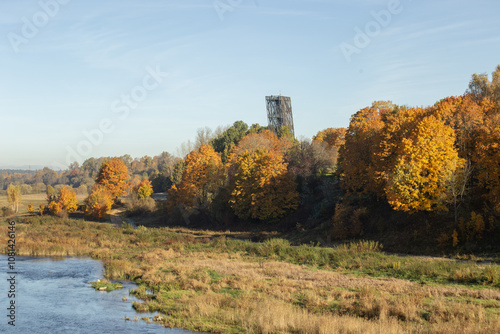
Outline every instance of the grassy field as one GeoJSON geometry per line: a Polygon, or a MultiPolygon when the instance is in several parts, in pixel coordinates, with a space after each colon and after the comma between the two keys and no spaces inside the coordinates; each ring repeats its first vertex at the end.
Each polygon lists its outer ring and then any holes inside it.
{"type": "MultiPolygon", "coordinates": [[[[232,232],[225,235],[183,229],[114,227],[109,224],[51,217],[29,217],[18,220],[16,245],[20,255],[51,256],[84,255],[104,261],[107,279],[128,279],[138,283],[140,287],[131,292],[143,301],[133,304],[138,312],[156,311],[166,315],[155,319],[166,326],[218,333],[500,333],[500,266],[493,264],[396,256],[383,253],[377,243],[365,241],[332,248],[322,248],[311,245],[291,246],[287,240],[271,239],[261,243],[233,239],[232,232]]],[[[0,224],[0,244],[7,244],[7,223],[0,224]]]]}
{"type": "MultiPolygon", "coordinates": [[[[40,193],[38,194],[30,194],[22,195],[21,204],[19,208],[19,214],[28,214],[28,206],[31,202],[33,204],[36,211],[41,203],[42,204],[47,205],[47,197],[45,193],[40,193]]],[[[9,207],[9,205],[6,194],[5,196],[0,196],[0,207],[9,207]]],[[[83,195],[79,194],[81,195],[77,195],[77,200],[78,198],[79,203],[84,203],[83,202],[87,195],[83,195]]]]}

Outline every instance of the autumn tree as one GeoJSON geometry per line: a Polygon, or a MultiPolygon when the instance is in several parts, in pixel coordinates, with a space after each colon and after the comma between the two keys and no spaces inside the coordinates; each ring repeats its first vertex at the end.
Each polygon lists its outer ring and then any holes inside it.
{"type": "Polygon", "coordinates": [[[133,188],[133,192],[136,194],[139,199],[147,198],[151,196],[153,192],[153,190],[151,182],[147,179],[143,179],[142,181],[133,188]]]}
{"type": "Polygon", "coordinates": [[[57,202],[55,201],[51,201],[48,205],[47,207],[49,212],[54,215],[59,215],[62,211],[61,205],[57,202]]]}
{"type": "Polygon", "coordinates": [[[19,185],[16,185],[10,184],[7,189],[7,194],[8,202],[11,207],[13,211],[17,213],[19,210],[19,206],[21,202],[22,197],[21,193],[21,189],[19,185]]]}
{"type": "Polygon", "coordinates": [[[113,203],[113,197],[109,192],[107,188],[100,184],[95,184],[91,193],[85,200],[85,213],[87,216],[91,216],[97,219],[103,219],[111,208],[113,203]]]}
{"type": "Polygon", "coordinates": [[[96,179],[96,183],[104,187],[114,200],[121,196],[125,194],[128,187],[127,180],[129,178],[128,169],[124,162],[118,158],[114,158],[106,161],[102,164],[96,179]]]}
{"type": "Polygon", "coordinates": [[[478,177],[480,183],[486,192],[485,197],[493,208],[499,213],[500,213],[500,141],[500,112],[496,111],[486,115],[486,119],[484,124],[479,131],[478,136],[476,149],[473,158],[479,172],[478,177]]]}
{"type": "Polygon", "coordinates": [[[44,204],[40,204],[39,208],[38,212],[39,211],[40,216],[44,216],[43,215],[45,211],[45,206],[44,204]]]}
{"type": "Polygon", "coordinates": [[[336,148],[338,151],[345,142],[345,136],[347,129],[345,128],[328,128],[318,132],[316,136],[312,137],[314,142],[322,142],[328,145],[329,148],[336,148]]]}
{"type": "Polygon", "coordinates": [[[248,150],[235,156],[232,161],[231,189],[230,204],[237,216],[242,219],[247,219],[270,220],[280,218],[297,208],[299,203],[299,197],[293,177],[287,170],[287,164],[285,163],[281,154],[275,151],[271,151],[264,149],[259,149],[255,151],[248,150]]]}
{"type": "Polygon", "coordinates": [[[372,173],[373,165],[373,155],[379,139],[378,136],[383,125],[380,110],[372,108],[366,108],[359,111],[351,117],[351,120],[345,136],[345,143],[341,148],[339,158],[339,165],[341,172],[341,183],[344,190],[350,193],[360,194],[375,191],[375,179],[372,173]]]}
{"type": "Polygon", "coordinates": [[[33,204],[31,203],[29,203],[28,208],[28,212],[31,216],[33,214],[35,210],[33,204]]]}
{"type": "Polygon", "coordinates": [[[386,112],[381,115],[381,120],[383,123],[373,144],[371,151],[372,156],[369,171],[371,183],[371,191],[375,192],[379,198],[385,198],[385,189],[389,180],[395,169],[399,158],[399,152],[403,139],[407,138],[415,127],[424,117],[430,113],[429,109],[415,108],[403,109],[395,108],[386,112]]]}
{"type": "Polygon", "coordinates": [[[464,96],[454,97],[449,97],[441,100],[435,107],[435,115],[440,118],[448,125],[454,129],[456,134],[456,140],[455,144],[459,152],[460,157],[471,161],[472,155],[474,154],[478,133],[488,115],[498,107],[487,98],[485,98],[479,101],[469,94],[464,96]]]}
{"type": "Polygon", "coordinates": [[[447,191],[450,178],[461,162],[454,144],[455,136],[453,129],[434,116],[428,116],[418,123],[414,129],[403,139],[398,154],[397,162],[386,189],[386,193],[389,204],[395,209],[409,212],[442,210],[446,209],[446,202],[450,199],[447,191]]]}
{"type": "Polygon", "coordinates": [[[72,189],[67,186],[64,186],[60,191],[58,197],[58,202],[62,210],[69,213],[72,213],[76,211],[78,207],[78,202],[76,194],[72,189]]]}
{"type": "Polygon", "coordinates": [[[238,145],[234,148],[229,158],[229,160],[238,155],[247,151],[255,152],[255,151],[264,149],[270,152],[274,152],[282,156],[287,150],[291,149],[294,145],[294,143],[284,137],[280,138],[275,134],[271,131],[267,129],[257,133],[251,133],[242,138],[238,145]]]}
{"type": "Polygon", "coordinates": [[[221,183],[221,179],[222,163],[220,155],[209,145],[203,145],[198,149],[190,153],[185,160],[185,166],[180,184],[172,187],[169,191],[169,208],[180,204],[189,209],[203,207],[208,205],[217,191],[221,183]]]}

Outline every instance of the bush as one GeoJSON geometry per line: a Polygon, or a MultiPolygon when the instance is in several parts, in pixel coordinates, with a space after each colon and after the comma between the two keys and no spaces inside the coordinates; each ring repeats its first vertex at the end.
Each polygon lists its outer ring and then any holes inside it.
{"type": "Polygon", "coordinates": [[[127,215],[132,216],[151,213],[156,210],[156,204],[155,200],[149,197],[144,198],[140,198],[135,194],[131,194],[128,201],[126,205],[127,209],[127,215]]]}
{"type": "Polygon", "coordinates": [[[11,216],[15,214],[14,210],[11,209],[13,208],[6,207],[2,207],[1,209],[1,213],[3,217],[11,216]]]}

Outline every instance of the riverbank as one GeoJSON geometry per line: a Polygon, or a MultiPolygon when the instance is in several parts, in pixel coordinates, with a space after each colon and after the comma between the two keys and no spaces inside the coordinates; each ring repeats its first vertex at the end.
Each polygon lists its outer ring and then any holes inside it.
{"type": "MultiPolygon", "coordinates": [[[[462,262],[435,260],[384,254],[377,243],[363,242],[331,248],[321,248],[310,245],[292,246],[285,240],[273,239],[260,243],[230,239],[225,236],[205,237],[188,230],[174,230],[166,228],[116,227],[109,224],[51,217],[31,217],[18,220],[16,246],[21,256],[89,256],[104,262],[107,279],[129,279],[141,285],[132,293],[143,301],[133,304],[137,311],[161,312],[166,315],[162,321],[165,326],[209,332],[240,333],[270,333],[274,332],[295,333],[398,333],[402,332],[431,333],[497,333],[500,329],[500,266],[473,262],[462,262]]],[[[0,244],[7,244],[7,224],[0,224],[0,244]]]]}

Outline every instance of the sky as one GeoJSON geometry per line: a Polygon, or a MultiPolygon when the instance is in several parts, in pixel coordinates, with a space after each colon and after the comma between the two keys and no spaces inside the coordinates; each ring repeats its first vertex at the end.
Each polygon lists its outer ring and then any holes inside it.
{"type": "Polygon", "coordinates": [[[500,62],[500,1],[441,0],[301,0],[106,0],[1,0],[0,8],[0,167],[45,166],[62,169],[74,161],[82,162],[91,157],[130,155],[134,157],[154,156],[166,151],[176,155],[181,143],[195,139],[198,128],[230,125],[238,120],[267,125],[265,96],[281,94],[292,98],[296,137],[312,138],[318,131],[331,127],[347,127],[352,114],[378,100],[390,100],[399,105],[428,106],[445,97],[463,94],[473,73],[491,73],[500,62]]]}

